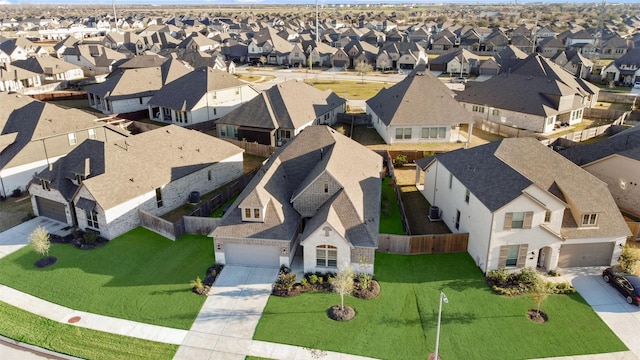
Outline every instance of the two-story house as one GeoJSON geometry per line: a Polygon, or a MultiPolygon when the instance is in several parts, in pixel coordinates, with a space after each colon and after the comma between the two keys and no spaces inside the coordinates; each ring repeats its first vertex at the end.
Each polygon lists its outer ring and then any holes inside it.
{"type": "Polygon", "coordinates": [[[593,266],[607,266],[616,262],[630,232],[609,191],[606,184],[533,138],[509,138],[469,149],[461,149],[418,160],[416,181],[426,201],[439,208],[442,221],[455,233],[469,233],[468,252],[483,272],[500,268],[514,269],[526,267],[538,267],[544,270],[551,270],[560,267],[593,266]],[[424,186],[420,185],[420,179],[424,179],[424,186]]]}

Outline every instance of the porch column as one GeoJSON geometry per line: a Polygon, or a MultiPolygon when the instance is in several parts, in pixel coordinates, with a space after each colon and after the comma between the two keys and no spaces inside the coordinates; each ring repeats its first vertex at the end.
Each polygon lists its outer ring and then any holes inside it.
{"type": "Polygon", "coordinates": [[[471,143],[472,134],[473,124],[474,123],[470,123],[468,126],[468,135],[467,144],[471,143]]]}

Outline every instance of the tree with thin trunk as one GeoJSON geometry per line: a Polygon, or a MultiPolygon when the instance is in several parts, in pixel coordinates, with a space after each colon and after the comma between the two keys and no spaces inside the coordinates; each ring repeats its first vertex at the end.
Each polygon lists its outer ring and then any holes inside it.
{"type": "Polygon", "coordinates": [[[262,64],[264,66],[266,64],[267,60],[268,59],[264,56],[261,56],[259,59],[260,64],[262,64]]]}
{"type": "Polygon", "coordinates": [[[34,250],[43,257],[47,255],[50,247],[50,236],[47,230],[43,226],[38,226],[28,237],[30,243],[34,250]]]}
{"type": "Polygon", "coordinates": [[[532,288],[531,286],[530,294],[532,298],[536,305],[536,312],[539,317],[540,315],[540,308],[542,303],[549,296],[550,290],[549,283],[543,279],[539,277],[534,281],[532,288]]]}
{"type": "Polygon", "coordinates": [[[344,312],[344,295],[349,294],[353,291],[354,283],[354,273],[352,269],[348,264],[342,270],[337,273],[332,283],[333,288],[336,293],[340,294],[341,302],[340,309],[344,312]]]}
{"type": "Polygon", "coordinates": [[[361,75],[361,83],[364,83],[364,75],[367,73],[372,71],[373,69],[371,65],[365,62],[360,62],[356,64],[355,69],[358,74],[361,75]]]}

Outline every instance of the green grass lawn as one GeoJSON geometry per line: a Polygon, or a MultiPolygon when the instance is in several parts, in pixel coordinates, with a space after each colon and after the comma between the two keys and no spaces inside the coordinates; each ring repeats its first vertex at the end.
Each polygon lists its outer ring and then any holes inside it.
{"type": "Polygon", "coordinates": [[[82,358],[98,360],[103,359],[172,359],[177,350],[178,346],[108,333],[61,323],[35,315],[0,301],[0,334],[18,341],[48,349],[59,353],[66,354],[82,358]]]}
{"type": "Polygon", "coordinates": [[[174,242],[143,228],[137,228],[109,242],[105,247],[93,250],[80,250],[67,244],[53,244],[49,253],[58,259],[54,265],[40,270],[32,265],[40,257],[28,246],[0,260],[0,283],[38,297],[73,309],[146,323],[182,329],[189,329],[206,298],[192,294],[189,282],[199,276],[203,278],[208,267],[214,262],[212,239],[199,235],[185,235],[174,242]]]}
{"type": "Polygon", "coordinates": [[[224,215],[223,213],[224,209],[226,206],[231,204],[237,199],[238,195],[236,195],[226,202],[224,203],[213,212],[210,217],[215,218],[220,218],[224,215]]]}
{"type": "Polygon", "coordinates": [[[340,303],[339,295],[330,293],[310,293],[291,298],[270,297],[253,339],[296,345],[386,359],[425,359],[435,346],[439,294],[442,290],[448,298],[448,304],[443,304],[439,353],[446,359],[524,359],[622,351],[627,349],[579,295],[550,295],[540,308],[548,314],[549,320],[543,324],[532,323],[526,316],[526,311],[535,307],[530,296],[504,297],[496,295],[485,285],[482,274],[467,253],[405,256],[376,253],[375,269],[382,291],[378,299],[362,300],[350,297],[345,298],[345,303],[356,309],[356,318],[347,322],[337,322],[329,319],[326,314],[327,308],[340,303]]]}
{"type": "Polygon", "coordinates": [[[385,234],[396,234],[403,235],[405,234],[400,213],[399,207],[393,185],[390,184],[392,177],[386,177],[382,183],[382,193],[381,208],[379,232],[385,234]]]}

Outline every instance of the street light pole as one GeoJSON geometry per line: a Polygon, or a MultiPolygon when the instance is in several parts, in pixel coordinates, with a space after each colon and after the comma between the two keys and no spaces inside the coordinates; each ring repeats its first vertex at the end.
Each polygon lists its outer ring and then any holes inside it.
{"type": "Polygon", "coordinates": [[[442,292],[440,293],[439,306],[438,319],[437,326],[436,343],[435,347],[434,360],[438,360],[438,349],[439,345],[440,327],[441,321],[442,303],[448,303],[448,299],[445,294],[442,292]]]}

